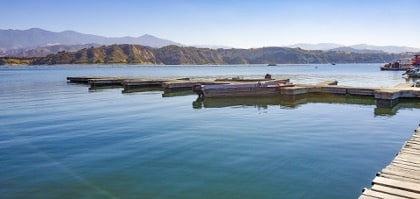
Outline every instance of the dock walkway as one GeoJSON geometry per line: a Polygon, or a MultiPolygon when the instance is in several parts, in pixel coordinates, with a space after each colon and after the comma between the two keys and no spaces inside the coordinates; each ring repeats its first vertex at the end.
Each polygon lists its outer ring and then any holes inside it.
{"type": "MultiPolygon", "coordinates": [[[[399,98],[420,99],[420,88],[415,87],[411,84],[400,84],[394,87],[386,88],[353,87],[349,86],[338,86],[336,81],[325,81],[318,84],[311,85],[305,84],[297,84],[290,87],[282,87],[276,88],[270,87],[260,88],[261,92],[251,93],[253,92],[241,92],[229,91],[229,96],[241,97],[241,95],[252,96],[256,96],[260,94],[265,95],[279,95],[294,96],[313,93],[349,95],[354,96],[367,96],[374,97],[378,107],[392,107],[399,103],[399,98]]],[[[167,90],[191,89],[196,85],[208,85],[223,84],[242,84],[235,81],[220,81],[204,79],[176,78],[178,79],[164,78],[157,79],[155,78],[141,78],[107,77],[94,76],[90,77],[67,77],[68,82],[89,84],[92,89],[109,86],[123,87],[125,92],[129,92],[136,89],[150,87],[158,87],[167,90]]],[[[248,84],[253,83],[257,84],[259,81],[253,82],[244,82],[248,84]]],[[[216,93],[223,91],[215,91],[216,93]]],[[[205,97],[212,97],[210,96],[204,96],[205,97]]],[[[287,79],[283,81],[289,81],[287,79]]]]}
{"type": "Polygon", "coordinates": [[[390,164],[380,171],[376,175],[372,182],[372,186],[370,189],[366,188],[363,191],[359,199],[376,199],[380,198],[401,199],[416,199],[420,198],[420,127],[415,130],[414,135],[404,145],[401,150],[390,164]]]}

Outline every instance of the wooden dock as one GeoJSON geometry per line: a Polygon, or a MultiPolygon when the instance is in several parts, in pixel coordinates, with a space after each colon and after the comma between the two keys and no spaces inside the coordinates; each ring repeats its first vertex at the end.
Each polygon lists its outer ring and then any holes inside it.
{"type": "MultiPolygon", "coordinates": [[[[305,84],[299,84],[289,87],[280,87],[276,88],[270,87],[261,88],[262,92],[248,93],[238,92],[235,96],[235,91],[229,91],[229,96],[241,97],[241,95],[252,96],[267,93],[271,95],[285,95],[294,96],[314,93],[340,95],[361,96],[369,96],[374,98],[378,107],[392,107],[398,103],[400,98],[420,99],[420,88],[414,87],[410,84],[400,84],[394,87],[386,88],[353,87],[347,86],[338,86],[336,81],[326,81],[320,83],[311,85],[305,84]],[[268,90],[266,93],[264,89],[268,90]]],[[[220,84],[242,84],[235,81],[223,81],[183,78],[163,78],[155,79],[151,78],[115,77],[107,77],[93,76],[91,77],[67,77],[68,82],[89,84],[92,90],[93,89],[110,86],[115,87],[123,87],[125,92],[134,92],[140,89],[151,87],[158,87],[167,90],[191,89],[196,85],[204,85],[204,89],[207,84],[210,89],[211,85],[220,84]]],[[[247,84],[259,84],[259,81],[253,82],[246,81],[247,84]]]]}
{"type": "Polygon", "coordinates": [[[390,164],[380,171],[372,181],[372,186],[370,189],[366,188],[363,191],[359,199],[376,199],[380,198],[401,199],[420,199],[420,127],[415,130],[414,135],[404,145],[401,150],[390,164]]]}

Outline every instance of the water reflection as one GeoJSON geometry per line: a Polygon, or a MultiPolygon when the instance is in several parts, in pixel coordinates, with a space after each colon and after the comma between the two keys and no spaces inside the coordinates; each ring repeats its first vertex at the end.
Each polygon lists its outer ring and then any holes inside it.
{"type": "Polygon", "coordinates": [[[294,109],[304,104],[311,103],[320,103],[343,104],[374,106],[374,116],[391,116],[396,114],[400,108],[420,108],[420,101],[409,99],[400,99],[398,104],[392,107],[380,107],[376,106],[376,100],[372,97],[343,95],[323,94],[302,94],[304,95],[288,96],[264,97],[249,97],[227,98],[206,98],[202,99],[198,98],[192,103],[193,109],[212,108],[237,107],[238,106],[247,106],[266,109],[270,106],[281,106],[279,108],[294,109]]]}
{"type": "Polygon", "coordinates": [[[139,87],[133,88],[125,87],[122,91],[122,93],[126,93],[143,92],[158,91],[162,91],[163,89],[162,87],[158,86],[150,86],[148,87],[139,87]]]}

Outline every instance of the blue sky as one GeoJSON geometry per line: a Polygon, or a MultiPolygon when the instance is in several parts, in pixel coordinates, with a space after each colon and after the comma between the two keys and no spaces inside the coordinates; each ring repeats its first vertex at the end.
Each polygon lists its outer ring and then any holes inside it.
{"type": "Polygon", "coordinates": [[[299,43],[336,43],[348,45],[363,43],[377,45],[395,45],[416,47],[420,48],[420,28],[419,24],[420,14],[420,0],[279,0],[147,0],[51,0],[0,0],[0,29],[27,29],[35,27],[57,32],[68,30],[111,37],[128,36],[139,36],[145,34],[149,34],[188,45],[210,44],[246,48],[268,46],[281,46],[299,43]]]}

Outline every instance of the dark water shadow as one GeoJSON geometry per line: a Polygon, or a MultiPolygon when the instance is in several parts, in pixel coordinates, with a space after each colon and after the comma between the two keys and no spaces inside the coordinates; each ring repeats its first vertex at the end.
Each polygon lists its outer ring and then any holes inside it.
{"type": "Polygon", "coordinates": [[[411,99],[400,99],[398,104],[392,107],[377,107],[375,98],[371,97],[363,96],[337,95],[331,94],[315,94],[307,94],[292,96],[288,96],[258,97],[248,97],[226,98],[203,98],[205,99],[198,98],[192,103],[193,109],[212,108],[238,107],[253,107],[266,109],[270,106],[278,106],[284,109],[295,109],[302,105],[310,103],[344,104],[371,106],[375,106],[373,111],[375,116],[391,116],[396,114],[400,108],[413,108],[420,109],[420,101],[411,99]]]}

